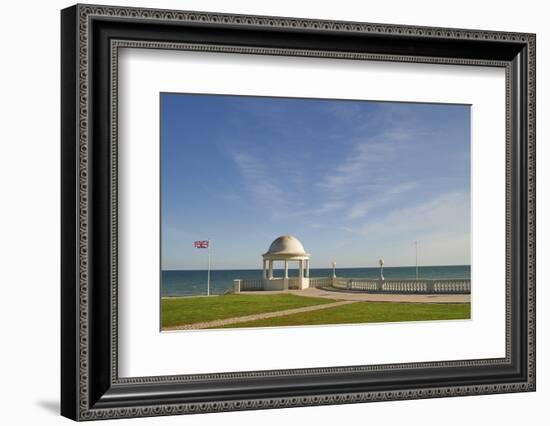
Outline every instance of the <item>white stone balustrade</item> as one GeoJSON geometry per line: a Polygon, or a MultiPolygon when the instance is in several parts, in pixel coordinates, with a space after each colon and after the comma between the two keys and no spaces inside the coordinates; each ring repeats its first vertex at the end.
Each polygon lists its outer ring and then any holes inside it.
{"type": "Polygon", "coordinates": [[[309,284],[311,284],[309,286],[314,288],[329,287],[332,285],[332,278],[325,277],[322,277],[318,278],[310,278],[309,284]]]}
{"type": "MultiPolygon", "coordinates": [[[[312,278],[309,281],[309,287],[316,288],[334,288],[344,290],[383,293],[410,294],[469,294],[471,291],[471,279],[418,280],[414,279],[406,280],[386,280],[358,278],[348,278],[338,277],[334,278],[326,277],[312,278]]],[[[240,283],[239,287],[240,291],[247,291],[270,290],[274,288],[266,288],[265,283],[270,281],[273,284],[280,280],[285,280],[288,284],[288,289],[293,290],[300,289],[300,279],[295,277],[290,278],[277,278],[272,280],[252,279],[234,280],[240,283]]]]}
{"type": "Polygon", "coordinates": [[[264,286],[263,281],[262,279],[243,279],[238,281],[240,281],[240,291],[253,291],[264,290],[264,286]]]}

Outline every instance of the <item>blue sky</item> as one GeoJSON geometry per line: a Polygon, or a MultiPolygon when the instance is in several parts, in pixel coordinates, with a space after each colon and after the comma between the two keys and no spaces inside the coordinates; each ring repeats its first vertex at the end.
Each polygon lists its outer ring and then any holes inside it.
{"type": "Polygon", "coordinates": [[[161,98],[161,207],[162,269],[204,269],[207,263],[206,250],[194,249],[193,241],[211,238],[214,269],[261,268],[261,256],[276,237],[287,234],[296,236],[311,255],[311,268],[329,267],[333,259],[341,267],[375,266],[382,256],[388,266],[414,265],[414,241],[418,240],[420,265],[470,264],[470,106],[459,105],[227,96],[172,94],[162,93],[161,98]]]}

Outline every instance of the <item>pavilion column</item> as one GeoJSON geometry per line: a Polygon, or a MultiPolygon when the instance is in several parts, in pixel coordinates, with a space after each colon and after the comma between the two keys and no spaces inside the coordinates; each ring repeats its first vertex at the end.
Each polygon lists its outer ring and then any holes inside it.
{"type": "Polygon", "coordinates": [[[303,259],[300,259],[298,262],[300,270],[300,273],[297,275],[301,278],[298,278],[298,285],[300,289],[304,288],[304,263],[303,259]]]}
{"type": "Polygon", "coordinates": [[[268,262],[269,266],[269,270],[268,277],[269,279],[273,279],[273,260],[269,260],[268,262]]]}
{"type": "Polygon", "coordinates": [[[286,259],[284,262],[284,278],[287,279],[288,279],[288,262],[286,259]]]}
{"type": "Polygon", "coordinates": [[[308,259],[307,258],[306,263],[305,275],[308,279],[309,278],[310,268],[310,260],[308,259]]]}
{"type": "Polygon", "coordinates": [[[263,261],[263,267],[262,278],[265,279],[267,278],[267,262],[264,258],[263,261]]]}

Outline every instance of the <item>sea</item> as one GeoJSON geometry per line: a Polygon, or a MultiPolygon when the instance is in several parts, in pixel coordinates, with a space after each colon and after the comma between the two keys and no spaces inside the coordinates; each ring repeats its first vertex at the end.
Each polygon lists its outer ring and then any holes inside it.
{"type": "MultiPolygon", "coordinates": [[[[161,275],[161,297],[180,296],[205,295],[207,291],[207,270],[162,270],[161,275]]],[[[234,279],[261,279],[263,270],[257,269],[210,270],[210,294],[222,294],[227,290],[232,287],[234,279]]],[[[418,275],[420,279],[470,279],[471,265],[453,265],[451,266],[418,266],[418,275]]],[[[380,267],[366,267],[364,268],[336,268],[336,276],[346,278],[378,278],[380,267]]],[[[416,267],[404,266],[406,267],[384,267],[383,273],[386,280],[399,279],[414,279],[416,275],[416,267]]],[[[332,277],[332,268],[310,269],[310,277],[332,277]]],[[[289,269],[289,277],[298,277],[298,269],[289,269]]],[[[279,269],[274,269],[274,277],[282,277],[283,271],[279,269]]]]}

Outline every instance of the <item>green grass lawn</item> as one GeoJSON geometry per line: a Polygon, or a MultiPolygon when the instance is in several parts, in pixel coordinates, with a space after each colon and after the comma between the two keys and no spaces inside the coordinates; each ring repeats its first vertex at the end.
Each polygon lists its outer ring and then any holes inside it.
{"type": "Polygon", "coordinates": [[[200,322],[216,320],[261,313],[278,311],[334,302],[334,300],[322,298],[303,297],[290,294],[253,295],[235,294],[218,296],[202,297],[161,298],[161,307],[162,327],[170,327],[200,322]]]}
{"type": "Polygon", "coordinates": [[[261,327],[340,324],[361,323],[390,322],[434,320],[470,319],[470,303],[454,304],[403,303],[360,302],[337,307],[273,318],[240,323],[226,326],[223,328],[261,327]]]}

